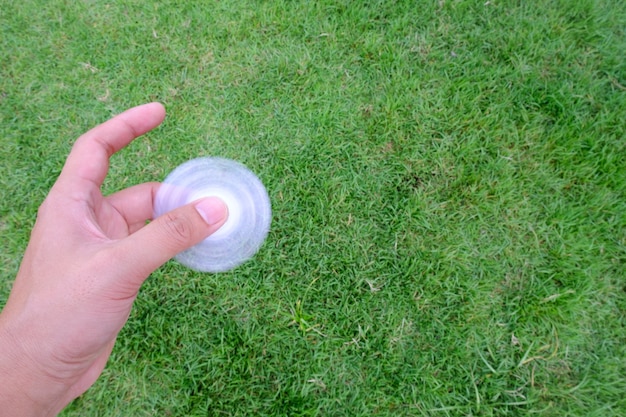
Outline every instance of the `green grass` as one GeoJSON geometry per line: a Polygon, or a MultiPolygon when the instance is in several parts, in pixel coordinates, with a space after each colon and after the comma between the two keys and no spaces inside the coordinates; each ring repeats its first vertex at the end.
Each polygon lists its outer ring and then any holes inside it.
{"type": "Polygon", "coordinates": [[[181,162],[200,155],[219,155],[242,161],[260,176],[272,197],[274,219],[268,240],[254,260],[227,274],[199,274],[170,261],[146,282],[101,379],[64,412],[63,416],[210,416],[214,415],[365,416],[618,416],[626,414],[626,31],[626,3],[616,0],[461,1],[194,1],[46,2],[2,0],[0,10],[0,231],[1,257],[0,300],[6,299],[39,204],[54,181],[75,138],[86,129],[133,105],[159,99],[170,113],[163,126],[116,155],[104,190],[110,192],[140,182],[160,179],[181,162]]]}

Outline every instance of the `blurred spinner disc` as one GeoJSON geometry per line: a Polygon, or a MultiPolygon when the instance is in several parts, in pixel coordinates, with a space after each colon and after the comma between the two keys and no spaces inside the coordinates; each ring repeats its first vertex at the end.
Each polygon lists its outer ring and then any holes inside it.
{"type": "Polygon", "coordinates": [[[267,236],[271,221],[271,205],[266,189],[258,178],[247,167],[233,160],[215,157],[204,157],[191,160],[179,166],[167,176],[157,192],[154,208],[154,219],[172,210],[201,198],[214,196],[223,200],[228,207],[229,216],[224,225],[213,234],[195,246],[177,255],[175,259],[184,265],[195,270],[206,272],[221,272],[229,270],[241,264],[252,257],[259,249],[267,236]]]}

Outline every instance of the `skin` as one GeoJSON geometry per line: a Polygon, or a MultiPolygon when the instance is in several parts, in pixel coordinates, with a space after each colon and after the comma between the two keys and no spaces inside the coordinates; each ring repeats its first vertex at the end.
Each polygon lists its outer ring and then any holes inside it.
{"type": "Polygon", "coordinates": [[[118,334],[129,316],[133,303],[144,280],[156,269],[178,253],[198,243],[217,230],[227,219],[227,208],[221,200],[211,197],[196,201],[146,223],[152,216],[154,197],[160,183],[139,184],[106,197],[101,194],[101,186],[108,170],[110,157],[137,137],[158,126],[165,117],[164,107],[156,102],[133,108],[92,129],[77,140],[56,183],[39,209],[31,237],[9,298],[0,316],[0,406],[3,416],[52,416],[58,414],[67,404],[87,390],[100,375],[108,359],[118,334]]]}

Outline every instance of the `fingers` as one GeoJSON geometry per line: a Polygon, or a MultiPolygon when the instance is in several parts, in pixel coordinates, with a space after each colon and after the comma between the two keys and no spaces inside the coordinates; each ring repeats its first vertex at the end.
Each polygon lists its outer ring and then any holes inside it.
{"type": "Polygon", "coordinates": [[[119,253],[118,265],[126,269],[129,275],[123,275],[123,279],[133,279],[134,283],[127,283],[138,289],[148,275],[164,263],[180,252],[197,244],[216,231],[226,222],[228,211],[226,204],[218,198],[210,197],[188,204],[161,216],[125,239],[119,241],[116,249],[119,253]]]}
{"type": "Polygon", "coordinates": [[[59,179],[60,183],[67,182],[72,186],[73,191],[86,191],[90,189],[89,185],[94,185],[99,188],[102,184],[107,173],[109,164],[109,158],[137,137],[149,131],[159,125],[165,117],[165,108],[159,103],[150,103],[129,109],[82,135],[76,142],[67,160],[59,179]]]}
{"type": "Polygon", "coordinates": [[[136,185],[117,192],[107,197],[107,201],[123,216],[129,226],[130,234],[134,232],[145,225],[146,220],[153,218],[153,207],[154,197],[160,185],[158,182],[151,182],[136,185]]]}

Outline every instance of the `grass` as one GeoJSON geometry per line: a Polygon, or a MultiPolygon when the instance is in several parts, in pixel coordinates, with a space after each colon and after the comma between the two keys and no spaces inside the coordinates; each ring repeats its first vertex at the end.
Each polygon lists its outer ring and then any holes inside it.
{"type": "Polygon", "coordinates": [[[103,375],[93,388],[66,409],[63,416],[119,415],[460,416],[618,416],[626,414],[625,264],[626,260],[626,5],[618,0],[454,1],[324,1],[312,2],[227,0],[218,2],[161,1],[79,2],[25,0],[0,6],[0,211],[1,253],[0,300],[7,297],[39,205],[57,175],[74,139],[86,129],[133,105],[152,100],[162,101],[170,113],[164,125],[114,157],[105,190],[109,192],[140,182],[162,178],[177,165],[199,155],[218,155],[242,161],[260,176],[272,197],[274,219],[269,239],[254,260],[227,274],[199,274],[170,261],[147,281],[103,375]]]}

